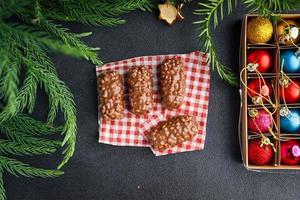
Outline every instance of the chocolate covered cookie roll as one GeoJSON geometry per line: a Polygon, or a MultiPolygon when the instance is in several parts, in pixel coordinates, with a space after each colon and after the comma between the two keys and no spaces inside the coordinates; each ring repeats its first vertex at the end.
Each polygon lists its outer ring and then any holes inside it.
{"type": "Polygon", "coordinates": [[[99,80],[98,91],[99,89],[99,107],[100,117],[104,119],[110,119],[108,120],[116,119],[120,119],[123,117],[124,107],[125,109],[124,100],[124,89],[122,81],[122,78],[120,74],[114,71],[111,71],[100,74],[98,78],[99,80]]]}
{"type": "Polygon", "coordinates": [[[161,92],[162,102],[166,108],[172,109],[173,108],[177,108],[182,104],[185,94],[185,69],[183,63],[178,59],[174,57],[175,58],[170,58],[165,60],[163,64],[161,66],[160,72],[161,92]]]}
{"type": "Polygon", "coordinates": [[[136,114],[145,114],[149,112],[153,109],[153,78],[152,71],[149,69],[143,66],[134,66],[129,70],[128,77],[129,97],[130,107],[131,111],[136,114]]]}
{"type": "Polygon", "coordinates": [[[164,150],[175,146],[185,141],[192,140],[194,136],[198,133],[198,124],[195,117],[189,116],[176,116],[167,121],[160,122],[156,127],[152,128],[148,136],[148,140],[151,145],[152,145],[154,149],[160,150],[164,150]]]}

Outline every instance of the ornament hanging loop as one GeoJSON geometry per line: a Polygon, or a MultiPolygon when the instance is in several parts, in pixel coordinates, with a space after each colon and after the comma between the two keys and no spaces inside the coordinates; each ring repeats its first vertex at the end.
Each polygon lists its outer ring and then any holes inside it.
{"type": "Polygon", "coordinates": [[[250,108],[252,109],[249,109],[248,113],[250,117],[255,118],[258,114],[258,110],[254,108],[250,108]]]}
{"type": "Polygon", "coordinates": [[[279,79],[279,83],[282,87],[287,88],[289,86],[290,82],[288,78],[289,77],[283,76],[279,79]]]}
{"type": "Polygon", "coordinates": [[[279,114],[280,112],[280,116],[284,117],[288,117],[290,115],[290,111],[287,107],[283,107],[282,109],[281,107],[279,114]]]}
{"type": "Polygon", "coordinates": [[[273,149],[274,152],[278,152],[277,151],[274,145],[270,140],[268,137],[264,136],[263,135],[260,143],[260,147],[267,146],[267,145],[271,145],[273,149]]]}
{"type": "Polygon", "coordinates": [[[263,103],[262,97],[260,96],[254,96],[252,99],[253,104],[258,105],[262,105],[263,103]]]}
{"type": "Polygon", "coordinates": [[[279,42],[283,44],[286,44],[291,41],[295,39],[299,36],[299,29],[297,27],[293,26],[291,27],[287,27],[283,30],[285,30],[285,34],[284,34],[279,37],[279,42]]]}
{"type": "Polygon", "coordinates": [[[249,72],[255,72],[258,66],[258,64],[256,63],[249,63],[246,67],[249,72]]]}
{"type": "Polygon", "coordinates": [[[183,20],[184,18],[182,9],[184,5],[185,4],[181,3],[177,5],[176,4],[177,11],[178,9],[177,19],[179,20],[183,20]]]}

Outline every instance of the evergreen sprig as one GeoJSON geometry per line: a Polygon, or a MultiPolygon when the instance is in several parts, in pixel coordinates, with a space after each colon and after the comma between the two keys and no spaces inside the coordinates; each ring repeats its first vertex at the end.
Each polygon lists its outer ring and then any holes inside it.
{"type": "Polygon", "coordinates": [[[5,190],[3,179],[3,172],[4,174],[3,168],[4,167],[0,166],[0,199],[2,200],[6,199],[6,195],[5,190]]]}
{"type": "Polygon", "coordinates": [[[53,153],[57,150],[54,146],[50,146],[33,144],[26,144],[19,142],[8,140],[1,140],[0,138],[0,153],[3,154],[8,154],[21,156],[26,155],[45,155],[53,153]]]}
{"type": "Polygon", "coordinates": [[[225,81],[231,85],[237,85],[237,80],[234,74],[230,69],[225,66],[220,62],[215,50],[213,43],[212,32],[211,27],[211,23],[213,23],[213,28],[216,28],[219,22],[219,20],[223,20],[225,3],[227,1],[227,14],[231,14],[234,5],[236,4],[236,0],[210,0],[206,3],[198,3],[201,8],[194,11],[194,15],[195,14],[200,16],[205,19],[198,21],[194,22],[194,24],[199,25],[200,32],[199,37],[204,44],[205,51],[209,53],[209,57],[208,61],[211,65],[213,70],[217,70],[220,77],[225,81]]]}
{"type": "Polygon", "coordinates": [[[56,177],[64,173],[60,170],[74,154],[76,139],[76,110],[72,93],[64,83],[59,78],[54,65],[48,54],[50,52],[59,53],[88,60],[97,66],[102,63],[98,56],[99,47],[89,47],[81,41],[82,37],[90,36],[92,32],[74,33],[60,23],[72,21],[92,25],[111,26],[125,23],[124,19],[119,16],[137,9],[150,11],[153,5],[152,0],[50,0],[5,0],[0,2],[0,122],[0,131],[2,135],[0,141],[0,199],[6,198],[3,182],[3,173],[6,171],[16,176],[37,177],[56,177]],[[13,156],[30,156],[51,154],[61,147],[63,148],[63,157],[56,170],[36,168],[18,160],[13,156]],[[44,90],[49,98],[49,107],[48,116],[45,122],[34,119],[31,113],[34,111],[38,88],[44,90]],[[64,123],[58,127],[54,126],[59,111],[63,113],[64,123]],[[53,140],[52,136],[61,133],[60,139],[53,140]]]}
{"type": "Polygon", "coordinates": [[[85,24],[90,25],[99,25],[104,26],[106,25],[111,26],[115,25],[124,24],[125,20],[117,16],[124,14],[137,9],[146,10],[150,11],[153,5],[151,0],[129,0],[127,1],[123,0],[109,1],[105,1],[89,0],[91,1],[83,0],[54,0],[50,1],[44,3],[45,10],[44,15],[52,19],[66,21],[78,21],[85,24]]]}
{"type": "Polygon", "coordinates": [[[3,156],[0,156],[0,166],[7,171],[12,174],[16,176],[20,175],[28,177],[34,177],[49,178],[53,178],[59,176],[63,174],[63,172],[59,170],[49,170],[40,168],[36,168],[31,166],[30,165],[14,159],[3,156]]]}
{"type": "MultiPolygon", "coordinates": [[[[232,13],[233,5],[236,4],[236,0],[209,0],[205,3],[198,3],[200,8],[195,10],[193,13],[200,16],[205,19],[199,20],[194,22],[194,24],[198,25],[200,30],[199,37],[204,44],[203,46],[210,55],[208,62],[211,62],[212,69],[216,69],[219,75],[223,80],[231,85],[237,85],[237,80],[235,76],[228,67],[224,66],[220,61],[218,57],[214,48],[212,36],[212,31],[211,24],[213,24],[213,28],[217,27],[219,23],[219,20],[223,20],[224,14],[224,8],[226,3],[228,14],[232,13]]],[[[276,12],[281,11],[286,11],[296,9],[300,7],[300,2],[297,0],[244,0],[240,1],[249,8],[251,12],[258,12],[262,16],[270,18],[275,21],[279,18],[276,12]]]]}
{"type": "Polygon", "coordinates": [[[292,10],[299,7],[300,3],[298,0],[271,0],[267,1],[255,0],[243,0],[243,3],[249,8],[251,12],[258,12],[262,15],[265,16],[269,16],[273,14],[273,13],[277,11],[281,11],[292,10]]]}
{"type": "Polygon", "coordinates": [[[23,132],[27,134],[25,135],[31,136],[35,136],[52,135],[58,132],[62,132],[62,127],[55,127],[47,123],[40,121],[37,120],[25,114],[17,114],[12,118],[2,123],[1,122],[0,128],[4,128],[20,132],[23,132]]]}

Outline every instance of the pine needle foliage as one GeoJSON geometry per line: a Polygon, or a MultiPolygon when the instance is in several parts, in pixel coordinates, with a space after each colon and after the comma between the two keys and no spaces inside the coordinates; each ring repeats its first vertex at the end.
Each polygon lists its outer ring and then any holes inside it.
{"type": "Polygon", "coordinates": [[[214,47],[213,42],[212,33],[212,29],[215,29],[219,23],[219,20],[223,20],[224,16],[224,7],[227,6],[227,14],[232,13],[233,5],[237,4],[235,0],[210,0],[206,3],[198,3],[201,8],[194,11],[194,14],[202,16],[202,20],[194,22],[194,24],[198,25],[200,30],[199,37],[204,44],[205,51],[209,53],[209,57],[208,61],[211,65],[213,70],[217,70],[218,74],[223,80],[231,85],[237,85],[237,80],[234,74],[230,69],[225,66],[220,62],[214,47]],[[213,28],[211,28],[211,23],[213,23],[213,28]]]}
{"type": "MultiPolygon", "coordinates": [[[[236,5],[236,0],[209,0],[204,3],[199,2],[198,4],[200,8],[199,9],[195,9],[194,14],[198,15],[204,19],[193,22],[199,27],[200,32],[198,36],[204,44],[203,46],[210,55],[208,62],[210,62],[213,70],[217,70],[220,77],[226,82],[231,85],[237,85],[237,80],[235,74],[227,67],[222,64],[216,53],[213,43],[212,35],[212,31],[218,26],[219,22],[223,20],[224,16],[224,8],[226,7],[228,15],[232,12],[234,5],[236,5]],[[213,27],[210,26],[213,25],[213,27]]],[[[250,12],[257,12],[261,15],[269,18],[275,21],[279,19],[275,12],[286,11],[295,9],[300,8],[300,0],[242,0],[241,3],[245,4],[250,10],[250,12]]]]}
{"type": "Polygon", "coordinates": [[[90,47],[82,42],[80,38],[91,36],[92,32],[73,33],[67,28],[63,26],[61,22],[78,22],[89,25],[106,26],[112,26],[126,23],[121,15],[137,9],[149,12],[152,8],[154,3],[150,0],[31,0],[5,0],[0,2],[0,122],[0,199],[6,199],[3,177],[4,172],[8,172],[16,176],[37,177],[56,177],[63,174],[61,168],[67,163],[74,153],[76,140],[76,109],[72,93],[64,83],[59,78],[54,65],[48,54],[49,52],[58,53],[87,60],[96,65],[103,63],[98,57],[99,47],[90,47]],[[22,156],[49,155],[63,147],[63,157],[56,169],[47,169],[37,168],[18,160],[22,156]],[[49,98],[49,110],[47,120],[39,121],[32,116],[39,89],[45,90],[49,98]],[[63,115],[65,122],[56,128],[57,114],[60,110],[63,115]],[[61,139],[52,140],[52,136],[61,133],[61,139]],[[21,72],[24,72],[24,79],[21,80],[21,72]]]}
{"type": "Polygon", "coordinates": [[[249,8],[251,12],[259,12],[261,15],[269,17],[269,16],[274,15],[274,12],[281,11],[292,10],[296,8],[299,8],[300,4],[300,2],[297,0],[270,0],[266,1],[256,0],[243,0],[243,3],[249,8]]]}
{"type": "Polygon", "coordinates": [[[4,173],[3,168],[1,165],[0,170],[0,199],[2,200],[6,199],[6,195],[4,186],[3,177],[3,171],[4,173]]]}
{"type": "Polygon", "coordinates": [[[52,178],[59,176],[63,174],[63,172],[59,170],[50,170],[39,168],[32,167],[29,165],[15,159],[9,158],[4,156],[0,156],[0,164],[3,168],[4,169],[10,173],[18,177],[20,175],[27,177],[31,177],[52,178]]]}

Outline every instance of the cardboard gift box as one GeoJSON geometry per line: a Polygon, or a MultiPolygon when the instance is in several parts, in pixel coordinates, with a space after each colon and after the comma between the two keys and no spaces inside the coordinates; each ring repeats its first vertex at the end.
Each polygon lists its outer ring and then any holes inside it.
{"type": "MultiPolygon", "coordinates": [[[[248,112],[250,108],[258,108],[262,106],[256,105],[252,103],[247,92],[247,88],[242,84],[240,85],[241,101],[240,119],[239,126],[240,142],[243,162],[244,166],[249,170],[277,171],[278,170],[282,171],[287,170],[300,170],[300,164],[294,165],[287,165],[282,163],[281,156],[280,154],[282,141],[292,139],[296,139],[300,141],[300,132],[289,134],[280,132],[280,109],[284,106],[280,99],[279,95],[280,63],[280,51],[284,49],[298,49],[292,45],[281,45],[277,37],[277,24],[273,22],[273,36],[270,42],[261,44],[252,44],[247,41],[247,24],[250,19],[259,16],[256,14],[248,14],[243,17],[240,48],[240,66],[242,71],[247,65],[247,56],[253,49],[266,49],[273,55],[273,68],[267,73],[262,73],[263,77],[273,83],[273,93],[272,98],[277,107],[273,116],[274,122],[277,126],[278,130],[273,129],[274,133],[277,137],[275,140],[270,133],[264,133],[264,135],[270,139],[276,150],[270,164],[266,165],[254,165],[249,163],[248,154],[248,144],[251,139],[260,137],[259,135],[251,134],[248,129],[247,118],[248,120],[248,112]]],[[[257,78],[257,74],[249,72],[248,70],[244,70],[240,78],[246,85],[253,79],[257,78]]],[[[281,14],[281,19],[292,19],[300,23],[300,14],[281,14]]],[[[288,108],[300,108],[300,102],[291,104],[287,104],[288,108]]],[[[296,73],[287,75],[300,80],[300,73],[296,73]]],[[[270,105],[266,104],[266,107],[270,108],[270,110],[275,109],[270,105]]]]}

